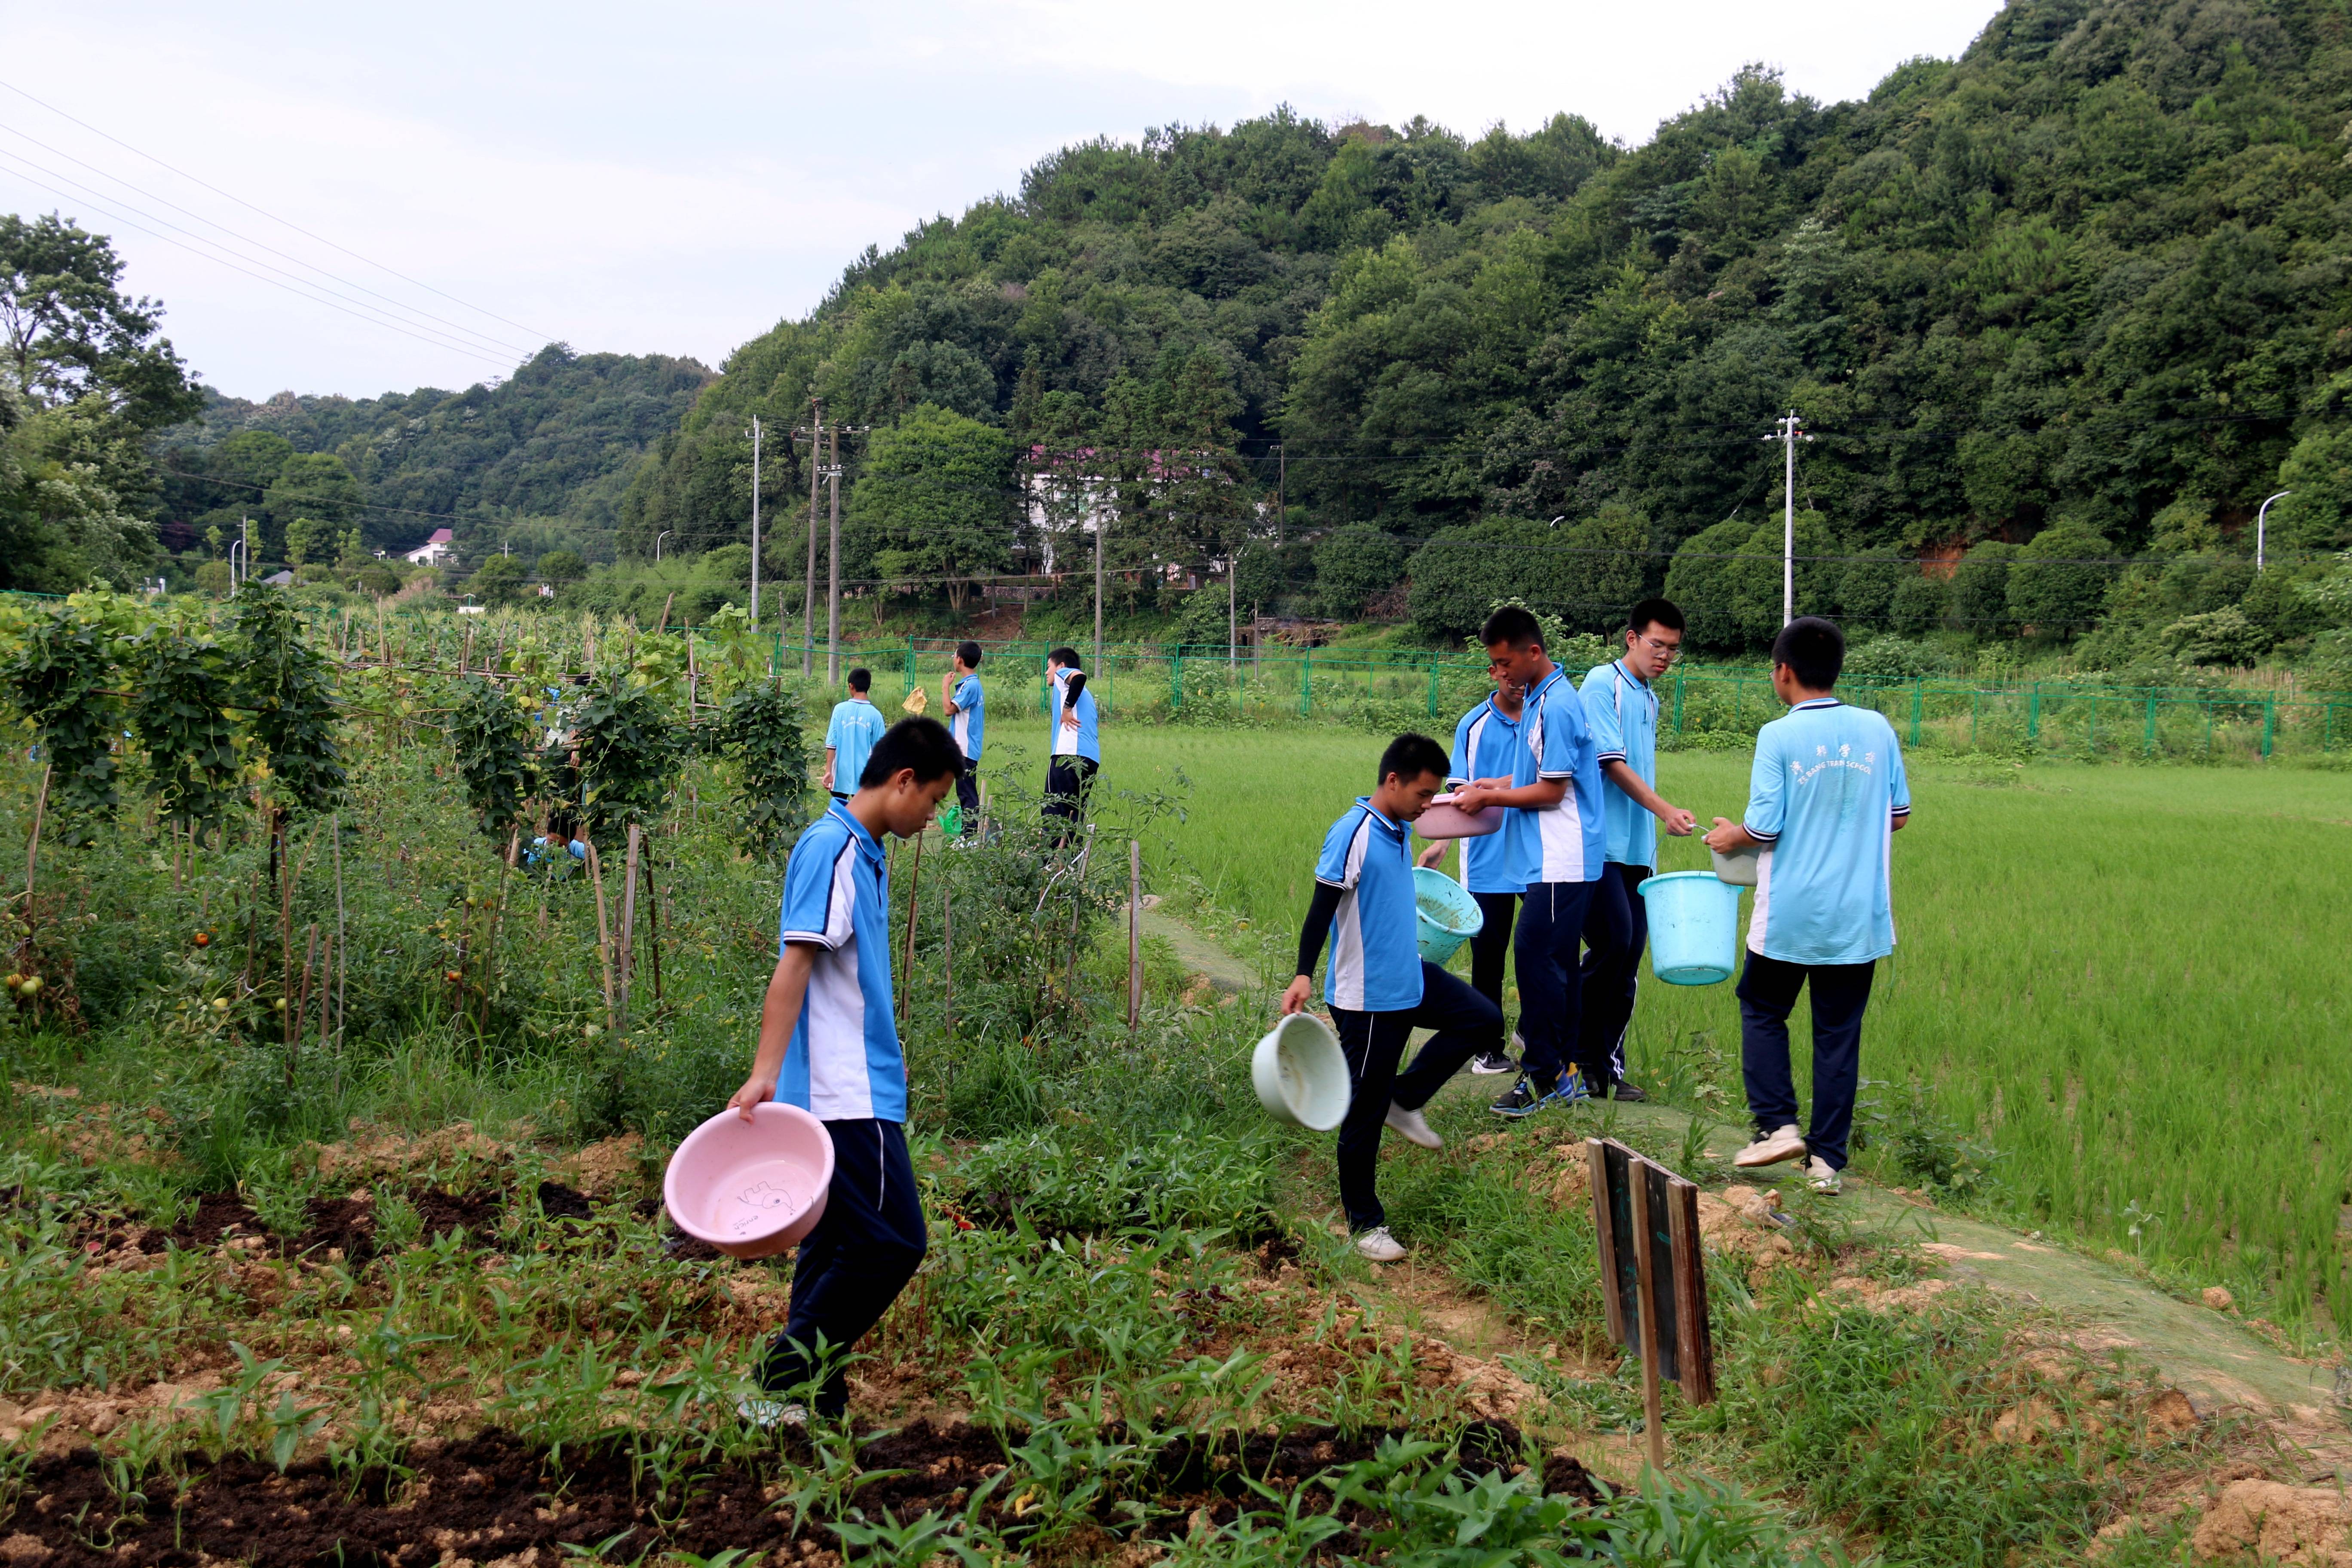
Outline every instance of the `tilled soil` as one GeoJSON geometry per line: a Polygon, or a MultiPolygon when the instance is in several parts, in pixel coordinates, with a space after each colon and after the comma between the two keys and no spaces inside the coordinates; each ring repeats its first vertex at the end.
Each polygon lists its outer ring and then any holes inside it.
{"type": "MultiPolygon", "coordinates": [[[[180,1484],[151,1475],[145,1507],[124,1512],[96,1452],[86,1448],[35,1463],[11,1517],[0,1521],[0,1560],[47,1568],[115,1568],[129,1563],[183,1568],[224,1559],[275,1568],[329,1563],[409,1568],[462,1558],[562,1560],[564,1544],[593,1546],[625,1533],[606,1557],[632,1562],[657,1545],[708,1555],[733,1546],[759,1556],[793,1542],[832,1548],[831,1531],[794,1515],[767,1477],[736,1465],[698,1466],[689,1496],[659,1500],[620,1447],[567,1448],[560,1474],[543,1452],[496,1430],[416,1452],[413,1478],[401,1482],[380,1469],[354,1478],[309,1461],[282,1474],[247,1456],[233,1456],[180,1484]]],[[[1143,1533],[1163,1539],[1182,1536],[1197,1517],[1223,1525],[1246,1508],[1264,1506],[1241,1478],[1295,1487],[1371,1456],[1383,1434],[1323,1428],[1249,1437],[1239,1451],[1181,1444],[1163,1451],[1149,1483],[1159,1510],[1143,1533]]],[[[974,1490],[1004,1468],[1007,1439],[960,1422],[942,1427],[920,1421],[867,1441],[860,1456],[866,1471],[891,1471],[857,1489],[847,1501],[871,1517],[961,1510],[974,1490]]],[[[1463,1453],[1480,1467],[1516,1463],[1520,1434],[1504,1423],[1478,1423],[1464,1434],[1463,1453]]],[[[1554,1455],[1544,1466],[1545,1489],[1591,1504],[1601,1500],[1592,1478],[1574,1458],[1554,1455]]],[[[1016,1499],[995,1495],[986,1504],[990,1523],[1011,1533],[1023,1529],[1016,1499]]]]}

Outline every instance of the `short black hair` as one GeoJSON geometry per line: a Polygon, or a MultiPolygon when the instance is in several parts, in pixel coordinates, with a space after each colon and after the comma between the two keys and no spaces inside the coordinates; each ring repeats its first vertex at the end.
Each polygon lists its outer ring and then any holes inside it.
{"type": "Polygon", "coordinates": [[[876,742],[857,782],[861,788],[883,786],[901,769],[912,769],[917,783],[927,784],[943,777],[958,777],[965,768],[961,750],[946,727],[934,719],[918,715],[897,721],[876,742]]]}
{"type": "Polygon", "coordinates": [[[1505,605],[1495,610],[1482,626],[1479,635],[1481,645],[1489,647],[1499,643],[1517,647],[1541,647],[1543,640],[1541,625],[1530,611],[1519,605],[1505,605]]]}
{"type": "Polygon", "coordinates": [[[1049,663],[1057,664],[1072,669],[1082,668],[1079,654],[1074,648],[1064,646],[1053,648],[1047,656],[1049,663]]]}
{"type": "Polygon", "coordinates": [[[1771,651],[1772,663],[1788,667],[1800,685],[1810,690],[1824,691],[1832,688],[1842,671],[1846,642],[1840,628],[1830,620],[1816,616],[1801,616],[1783,627],[1775,638],[1771,651]]]}
{"type": "Polygon", "coordinates": [[[1649,597],[1635,604],[1628,613],[1625,629],[1638,633],[1654,625],[1679,632],[1686,630],[1684,614],[1673,602],[1660,597],[1649,597]]]}
{"type": "Polygon", "coordinates": [[[1380,761],[1376,786],[1394,773],[1403,782],[1411,782],[1426,773],[1433,773],[1443,782],[1448,775],[1450,758],[1445,749],[1430,737],[1413,731],[1397,736],[1385,749],[1380,761]]]}
{"type": "Polygon", "coordinates": [[[871,672],[863,667],[849,670],[846,679],[847,686],[850,690],[862,693],[869,690],[871,683],[871,672]]]}
{"type": "Polygon", "coordinates": [[[960,643],[956,650],[957,657],[968,669],[976,669],[982,662],[982,651],[978,642],[967,639],[960,643]]]}

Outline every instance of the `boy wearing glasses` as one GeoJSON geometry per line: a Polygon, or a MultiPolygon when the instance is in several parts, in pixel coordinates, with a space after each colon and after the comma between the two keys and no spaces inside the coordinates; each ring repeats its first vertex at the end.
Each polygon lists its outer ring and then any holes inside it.
{"type": "Polygon", "coordinates": [[[1622,657],[1590,670],[1579,689],[1601,766],[1606,862],[1587,913],[1580,978],[1583,1042],[1594,1076],[1589,1086],[1594,1097],[1640,1101],[1647,1097],[1624,1079],[1623,1041],[1634,1006],[1638,969],[1647,935],[1646,908],[1636,888],[1655,870],[1657,826],[1678,837],[1692,833],[1695,814],[1665,801],[1655,790],[1655,742],[1659,705],[1654,684],[1679,654],[1685,622],[1677,605],[1657,597],[1637,603],[1628,615],[1622,657]]]}

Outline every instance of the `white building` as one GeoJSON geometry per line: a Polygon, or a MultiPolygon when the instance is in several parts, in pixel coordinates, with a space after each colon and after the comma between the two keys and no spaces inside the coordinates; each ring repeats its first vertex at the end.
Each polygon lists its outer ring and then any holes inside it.
{"type": "Polygon", "coordinates": [[[404,553],[403,559],[411,564],[436,565],[454,555],[453,531],[446,527],[436,530],[424,545],[404,553]]]}

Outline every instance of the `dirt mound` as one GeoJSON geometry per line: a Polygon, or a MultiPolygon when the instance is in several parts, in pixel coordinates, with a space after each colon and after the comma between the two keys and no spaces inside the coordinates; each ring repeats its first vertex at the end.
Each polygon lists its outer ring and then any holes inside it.
{"type": "Polygon", "coordinates": [[[2262,1479],[2242,1479],[2230,1484],[2199,1523],[2191,1541],[2197,1559],[2207,1562],[2279,1563],[2306,1568],[2352,1568],[2352,1498],[2336,1488],[2297,1488],[2262,1479]]]}
{"type": "Polygon", "coordinates": [[[354,1120],[344,1141],[313,1147],[311,1154],[320,1176],[336,1182],[365,1182],[420,1170],[456,1171],[482,1166],[505,1166],[514,1160],[515,1145],[479,1133],[469,1121],[456,1121],[420,1137],[354,1120]]]}
{"type": "MultiPolygon", "coordinates": [[[[828,1530],[773,1505],[773,1488],[759,1475],[730,1464],[698,1469],[689,1496],[659,1500],[617,1447],[584,1454],[568,1447],[562,1472],[509,1434],[493,1431],[417,1450],[407,1483],[379,1470],[352,1481],[320,1463],[297,1464],[281,1477],[270,1466],[239,1455],[189,1479],[176,1506],[123,1517],[100,1458],[88,1447],[36,1461],[0,1562],[47,1568],[113,1568],[125,1562],[192,1564],[218,1559],[278,1568],[328,1562],[405,1568],[465,1560],[547,1568],[575,1556],[565,1549],[609,1542],[605,1561],[637,1561],[659,1549],[712,1554],[733,1546],[757,1562],[787,1546],[800,1561],[836,1563],[828,1530]]],[[[1199,1521],[1216,1527],[1265,1504],[1245,1478],[1315,1496],[1315,1478],[1372,1456],[1389,1431],[1324,1428],[1249,1436],[1239,1447],[1180,1441],[1160,1452],[1152,1481],[1163,1516],[1149,1533],[1179,1538],[1199,1521]]],[[[1007,1439],[961,1423],[918,1421],[866,1445],[860,1465],[880,1474],[849,1499],[869,1517],[955,1510],[1006,1462],[1007,1439]]],[[[1523,1436],[1508,1423],[1484,1423],[1461,1433],[1465,1464],[1517,1469],[1523,1436]]],[[[1597,1504],[1601,1490],[1579,1460],[1554,1454],[1541,1470],[1547,1490],[1597,1504]]],[[[1016,1499],[997,1495],[983,1510],[992,1523],[1014,1524],[1016,1499]]],[[[1108,1507],[1104,1524],[1124,1526],[1108,1507]]]]}
{"type": "Polygon", "coordinates": [[[541,1181],[536,1188],[536,1196],[543,1215],[550,1220],[586,1221],[594,1218],[594,1207],[586,1194],[570,1186],[551,1181],[541,1181]]]}
{"type": "Polygon", "coordinates": [[[586,1145],[554,1165],[554,1173],[570,1186],[592,1197],[613,1196],[634,1191],[644,1183],[645,1150],[642,1138],[634,1131],[586,1145]]]}
{"type": "Polygon", "coordinates": [[[184,1249],[211,1248],[230,1238],[261,1238],[269,1234],[257,1214],[242,1198],[230,1192],[201,1194],[194,1210],[171,1227],[167,1234],[170,1241],[184,1249]]]}

